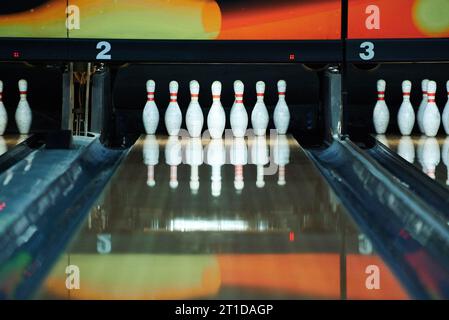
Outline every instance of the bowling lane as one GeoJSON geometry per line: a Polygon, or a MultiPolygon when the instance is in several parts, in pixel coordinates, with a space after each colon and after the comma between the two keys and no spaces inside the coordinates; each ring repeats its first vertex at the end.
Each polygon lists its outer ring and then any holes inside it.
{"type": "Polygon", "coordinates": [[[36,296],[42,299],[178,299],[217,298],[366,299],[408,299],[407,293],[388,267],[376,253],[370,240],[358,230],[335,195],[294,138],[290,136],[280,136],[271,138],[207,140],[168,138],[164,136],[142,136],[135,144],[91,211],[83,226],[49,273],[36,296]],[[379,290],[369,290],[366,285],[367,268],[374,265],[378,267],[382,275],[382,285],[379,290]],[[68,290],[66,286],[66,269],[69,264],[80,269],[80,289],[68,290]]]}
{"type": "Polygon", "coordinates": [[[10,134],[6,135],[0,136],[0,156],[7,152],[10,149],[19,144],[25,140],[30,136],[27,135],[10,134]]]}
{"type": "Polygon", "coordinates": [[[445,187],[449,188],[449,137],[441,136],[436,137],[416,136],[384,135],[386,136],[377,136],[377,139],[392,150],[430,177],[445,187]]]}

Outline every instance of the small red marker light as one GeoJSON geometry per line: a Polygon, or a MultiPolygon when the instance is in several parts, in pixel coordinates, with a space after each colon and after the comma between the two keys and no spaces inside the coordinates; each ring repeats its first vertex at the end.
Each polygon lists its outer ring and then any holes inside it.
{"type": "Polygon", "coordinates": [[[19,51],[13,51],[12,54],[13,58],[20,58],[21,55],[19,51]]]}
{"type": "Polygon", "coordinates": [[[1,202],[0,205],[0,211],[1,211],[6,207],[6,203],[5,202],[1,202]]]}
{"type": "Polygon", "coordinates": [[[292,242],[295,240],[295,233],[291,231],[289,234],[289,241],[292,242]]]}
{"type": "Polygon", "coordinates": [[[295,60],[295,54],[290,54],[289,57],[290,62],[291,61],[295,60]]]}

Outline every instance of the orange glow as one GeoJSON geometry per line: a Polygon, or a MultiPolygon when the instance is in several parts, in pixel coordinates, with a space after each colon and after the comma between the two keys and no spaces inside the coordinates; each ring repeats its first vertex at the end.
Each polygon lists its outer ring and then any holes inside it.
{"type": "Polygon", "coordinates": [[[298,40],[327,39],[339,39],[341,26],[341,5],[340,1],[328,1],[315,3],[311,2],[294,4],[288,4],[283,6],[275,5],[268,7],[255,7],[247,11],[243,15],[240,11],[232,12],[223,12],[222,30],[217,39],[234,40],[253,40],[257,39],[274,40],[298,40]]]}
{"type": "Polygon", "coordinates": [[[420,22],[415,19],[415,7],[419,0],[350,0],[348,14],[348,37],[353,39],[380,38],[416,38],[439,37],[449,37],[449,25],[447,30],[439,33],[423,33],[423,27],[419,28],[420,22]],[[365,12],[368,5],[377,5],[380,10],[380,30],[368,30],[365,26],[365,21],[368,16],[365,12]]]}
{"type": "MultiPolygon", "coordinates": [[[[159,255],[144,255],[128,260],[128,265],[113,266],[105,263],[104,256],[98,255],[79,255],[77,262],[83,266],[84,274],[81,289],[70,291],[71,298],[78,299],[188,299],[202,297],[214,298],[223,287],[252,290],[271,295],[289,295],[303,298],[341,299],[341,285],[346,285],[347,299],[407,299],[408,295],[388,268],[378,256],[365,256],[354,254],[346,255],[346,284],[341,284],[340,254],[336,253],[303,253],[301,254],[232,254],[183,256],[171,255],[167,256],[167,262],[183,261],[183,267],[179,270],[180,264],[169,265],[152,274],[151,261],[157,261],[159,255]],[[378,266],[380,274],[380,290],[368,290],[365,284],[368,276],[365,271],[370,264],[378,266]],[[201,274],[200,281],[195,280],[196,277],[182,278],[183,285],[176,280],[180,275],[175,273],[182,271],[185,267],[189,268],[190,275],[201,274]],[[99,278],[99,270],[111,270],[108,276],[99,278]],[[90,267],[79,263],[88,259],[90,267]],[[125,275],[129,277],[126,283],[122,283],[125,275]]],[[[63,272],[52,273],[45,283],[47,292],[60,297],[66,297],[68,292],[64,285],[65,277],[63,272]]],[[[116,261],[124,260],[117,256],[116,261]]]]}

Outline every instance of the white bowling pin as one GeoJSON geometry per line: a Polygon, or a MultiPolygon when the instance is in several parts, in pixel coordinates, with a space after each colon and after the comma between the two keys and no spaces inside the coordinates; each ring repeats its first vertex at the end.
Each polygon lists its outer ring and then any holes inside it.
{"type": "Polygon", "coordinates": [[[285,167],[289,162],[290,153],[290,149],[287,137],[284,135],[279,135],[275,137],[274,146],[274,161],[277,166],[278,164],[278,185],[282,186],[286,184],[286,174],[285,167]]]}
{"type": "Polygon", "coordinates": [[[203,112],[200,105],[198,101],[199,97],[199,92],[200,86],[198,81],[194,80],[190,82],[191,101],[188,107],[186,115],[186,126],[189,133],[191,137],[196,138],[201,136],[204,120],[203,112]]]}
{"type": "Polygon", "coordinates": [[[7,112],[4,105],[2,100],[3,88],[3,83],[0,79],[0,136],[3,135],[6,129],[8,120],[7,112]]]}
{"type": "Polygon", "coordinates": [[[269,116],[268,111],[264,102],[265,83],[262,81],[258,81],[256,84],[257,101],[251,115],[251,120],[253,129],[256,136],[265,136],[269,120],[269,116]]]}
{"type": "Polygon", "coordinates": [[[423,114],[423,127],[425,135],[429,137],[434,137],[437,135],[441,122],[441,118],[440,113],[436,104],[435,101],[436,90],[437,86],[435,81],[429,81],[428,86],[428,102],[423,114]]]}
{"type": "Polygon", "coordinates": [[[32,112],[27,100],[27,91],[28,85],[26,80],[22,79],[18,83],[20,95],[20,100],[18,106],[16,110],[15,117],[16,123],[19,130],[20,134],[28,134],[30,130],[32,119],[32,112]]]}
{"type": "Polygon", "coordinates": [[[147,135],[151,135],[155,134],[158,126],[159,120],[159,112],[154,98],[155,92],[155,81],[149,79],[146,84],[147,94],[147,101],[144,108],[142,116],[144,127],[147,135]]]}
{"type": "Polygon", "coordinates": [[[247,163],[247,147],[246,142],[244,138],[234,138],[232,144],[230,152],[230,156],[231,164],[234,165],[235,172],[234,181],[234,186],[236,191],[240,193],[244,187],[244,179],[243,168],[247,163]]]}
{"type": "Polygon", "coordinates": [[[225,128],[226,120],[226,115],[220,100],[221,95],[222,85],[220,81],[214,81],[211,88],[212,90],[212,94],[213,102],[211,107],[208,113],[207,119],[207,123],[208,129],[210,134],[213,139],[220,139],[222,136],[225,128]]]}
{"type": "Polygon", "coordinates": [[[277,104],[274,111],[273,118],[275,126],[277,133],[281,135],[286,134],[289,126],[290,120],[290,114],[288,106],[285,98],[287,85],[285,80],[279,80],[277,84],[279,97],[277,104]]]}
{"type": "Polygon", "coordinates": [[[399,155],[403,158],[410,163],[414,164],[415,152],[413,141],[410,136],[403,136],[402,138],[401,136],[398,146],[398,155],[399,155]]]}
{"type": "Polygon", "coordinates": [[[199,175],[199,166],[203,164],[203,150],[202,145],[201,138],[189,138],[186,147],[186,163],[191,166],[190,187],[192,194],[197,194],[200,186],[199,175]]]}
{"type": "Polygon", "coordinates": [[[225,164],[226,158],[226,150],[224,144],[223,139],[211,139],[207,147],[207,163],[212,167],[211,182],[211,192],[214,197],[220,196],[222,187],[222,183],[221,166],[225,164]]]}
{"type": "Polygon", "coordinates": [[[245,136],[248,124],[248,116],[243,101],[244,89],[244,85],[242,81],[238,80],[234,82],[235,100],[233,105],[231,108],[230,119],[231,127],[234,137],[240,137],[240,138],[245,136]]]}
{"type": "Polygon", "coordinates": [[[377,90],[378,98],[373,113],[373,121],[376,133],[379,134],[384,134],[387,130],[390,118],[389,110],[385,101],[385,96],[386,84],[385,80],[380,79],[377,83],[377,90]]]}
{"type": "Polygon", "coordinates": [[[410,135],[413,129],[415,121],[415,113],[412,105],[410,101],[410,94],[412,86],[412,82],[405,80],[402,84],[403,97],[403,101],[399,109],[397,117],[398,124],[400,131],[403,136],[407,136],[410,135]]]}
{"type": "Polygon", "coordinates": [[[268,158],[269,153],[267,144],[265,136],[256,136],[252,142],[251,155],[251,159],[252,163],[256,165],[256,173],[257,171],[256,180],[256,185],[258,188],[262,188],[265,186],[264,175],[264,167],[269,161],[269,156],[268,158]]]}
{"type": "Polygon", "coordinates": [[[179,87],[178,82],[172,80],[169,85],[170,95],[170,102],[167,108],[165,115],[165,124],[167,131],[170,136],[174,136],[178,135],[181,127],[182,121],[182,114],[177,101],[177,95],[179,87]]]}
{"type": "Polygon", "coordinates": [[[178,186],[177,169],[178,165],[180,165],[182,161],[182,145],[177,136],[169,136],[165,149],[165,156],[166,164],[170,166],[170,178],[169,185],[171,189],[176,189],[178,186]]]}
{"type": "Polygon", "coordinates": [[[446,86],[448,97],[448,99],[443,111],[442,119],[445,132],[446,132],[446,135],[449,135],[449,81],[447,81],[446,86]]]}
{"type": "Polygon", "coordinates": [[[147,168],[147,185],[150,187],[154,187],[156,184],[155,178],[155,174],[154,170],[159,161],[159,145],[157,139],[155,135],[147,135],[145,138],[143,148],[143,161],[147,168]]]}
{"type": "Polygon", "coordinates": [[[418,110],[417,116],[417,120],[419,128],[419,129],[423,135],[424,134],[423,121],[423,117],[424,111],[428,101],[427,90],[429,80],[428,79],[424,79],[421,84],[423,97],[418,110]]]}
{"type": "MultiPolygon", "coordinates": [[[[431,137],[426,139],[423,146],[423,161],[422,166],[423,164],[423,170],[430,178],[434,179],[436,178],[435,174],[435,170],[441,159],[440,156],[440,149],[439,144],[436,138],[431,137]]],[[[429,98],[430,100],[430,95],[429,98]]]]}

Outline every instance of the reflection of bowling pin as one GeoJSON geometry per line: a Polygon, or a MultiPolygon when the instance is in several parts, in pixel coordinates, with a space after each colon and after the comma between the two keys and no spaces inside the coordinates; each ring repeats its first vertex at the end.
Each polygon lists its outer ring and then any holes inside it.
{"type": "Polygon", "coordinates": [[[189,133],[191,137],[196,138],[201,136],[204,120],[203,113],[200,105],[198,101],[200,85],[199,85],[198,81],[194,80],[190,82],[191,101],[188,107],[186,115],[186,126],[189,133]]]}
{"type": "Polygon", "coordinates": [[[147,185],[150,187],[154,187],[156,184],[154,171],[154,167],[158,164],[159,160],[159,145],[157,139],[155,135],[147,135],[145,138],[143,148],[143,161],[147,168],[147,185]]]}
{"type": "Polygon", "coordinates": [[[37,152],[34,152],[32,153],[28,156],[25,158],[26,164],[25,168],[24,166],[24,171],[26,172],[30,170],[32,166],[32,164],[37,152]]]}
{"type": "Polygon", "coordinates": [[[385,99],[386,81],[381,79],[377,83],[377,90],[378,98],[373,113],[373,119],[375,130],[377,134],[385,134],[388,126],[390,117],[388,108],[385,99]]]}
{"type": "Polygon", "coordinates": [[[226,152],[224,144],[223,139],[211,139],[208,145],[207,150],[207,163],[212,167],[211,182],[211,191],[213,196],[216,197],[220,196],[221,192],[222,183],[221,172],[221,166],[225,164],[226,158],[226,152]]]}
{"type": "Polygon", "coordinates": [[[379,135],[376,135],[376,139],[380,142],[387,147],[389,147],[388,139],[387,139],[385,135],[381,134],[377,134],[379,135]]]}
{"type": "Polygon", "coordinates": [[[401,136],[398,146],[398,154],[408,162],[413,164],[415,156],[415,151],[413,141],[410,136],[403,136],[402,138],[401,136]]]}
{"type": "Polygon", "coordinates": [[[440,113],[437,106],[435,102],[436,91],[437,87],[435,81],[429,81],[428,86],[428,102],[423,114],[423,128],[426,136],[430,137],[434,137],[437,135],[441,122],[441,118],[440,113]]]}
{"type": "Polygon", "coordinates": [[[12,172],[12,168],[10,168],[6,171],[5,176],[5,177],[3,181],[3,186],[7,186],[11,181],[14,175],[13,170],[12,172]]]}
{"type": "Polygon", "coordinates": [[[221,95],[222,85],[220,81],[214,81],[211,88],[212,92],[213,102],[208,114],[207,118],[207,122],[208,128],[210,134],[213,139],[218,139],[222,137],[226,122],[226,115],[220,100],[221,95]]]}
{"type": "Polygon", "coordinates": [[[27,100],[27,91],[28,85],[26,80],[22,79],[18,83],[20,95],[20,100],[17,107],[15,115],[16,123],[19,130],[20,134],[28,134],[30,130],[32,119],[32,112],[27,100]]]}
{"type": "Polygon", "coordinates": [[[169,136],[165,149],[165,156],[166,162],[170,167],[170,183],[169,181],[170,188],[175,189],[178,187],[177,170],[177,166],[181,164],[182,160],[182,145],[177,136],[169,136]]]}
{"type": "Polygon", "coordinates": [[[442,118],[444,129],[446,133],[446,135],[449,135],[449,79],[446,84],[447,93],[448,97],[447,102],[444,108],[442,118]]]}
{"type": "Polygon", "coordinates": [[[442,147],[442,157],[443,161],[447,168],[447,177],[446,184],[449,185],[449,137],[446,137],[446,138],[442,147]]]}
{"type": "Polygon", "coordinates": [[[412,105],[410,101],[410,96],[412,85],[411,81],[405,80],[402,84],[403,97],[403,101],[400,107],[397,117],[398,124],[400,131],[402,135],[406,136],[410,135],[413,129],[415,121],[415,113],[412,105]]]}
{"type": "Polygon", "coordinates": [[[0,156],[5,153],[7,152],[7,145],[5,140],[1,135],[0,138],[0,156]]]}
{"type": "Polygon", "coordinates": [[[170,102],[167,108],[165,115],[165,123],[167,131],[170,136],[177,136],[181,127],[182,121],[182,114],[177,101],[177,95],[179,86],[177,81],[171,81],[169,85],[170,95],[170,102]]]}
{"type": "MultiPolygon", "coordinates": [[[[426,139],[426,141],[424,142],[422,158],[423,156],[423,170],[427,175],[433,179],[436,179],[435,172],[435,167],[439,164],[440,160],[440,150],[438,142],[436,138],[431,137],[426,139]]],[[[430,100],[430,95],[429,98],[430,100]]]]}
{"type": "Polygon", "coordinates": [[[273,114],[273,119],[277,133],[281,135],[286,134],[289,126],[290,118],[290,114],[288,106],[285,98],[287,85],[285,80],[279,80],[277,84],[278,90],[278,94],[279,98],[273,114]]]}
{"type": "Polygon", "coordinates": [[[428,101],[427,90],[429,80],[428,79],[424,79],[421,84],[422,88],[423,97],[420,105],[418,110],[417,119],[418,125],[420,130],[422,134],[424,134],[423,121],[423,117],[424,111],[428,101]]]}
{"type": "Polygon", "coordinates": [[[159,112],[154,98],[155,90],[155,81],[149,79],[146,84],[147,92],[147,101],[143,111],[143,122],[145,130],[147,135],[152,135],[156,132],[159,121],[159,112]]]}
{"type": "Polygon", "coordinates": [[[243,168],[247,163],[247,149],[246,142],[244,138],[234,138],[232,142],[230,153],[230,158],[231,162],[235,167],[234,187],[237,192],[241,192],[244,187],[244,181],[243,168]]]}
{"type": "Polygon", "coordinates": [[[258,81],[256,85],[257,101],[251,115],[251,120],[253,129],[256,136],[265,136],[268,124],[269,118],[268,112],[264,102],[265,83],[262,81],[258,81]]]}
{"type": "Polygon", "coordinates": [[[289,162],[290,150],[288,140],[285,135],[279,135],[275,137],[274,146],[274,160],[275,164],[279,166],[278,181],[278,185],[282,186],[286,184],[285,171],[285,167],[289,162]]]}
{"type": "MultiPolygon", "coordinates": [[[[7,112],[5,108],[2,100],[3,88],[3,83],[0,79],[0,135],[1,137],[4,133],[5,132],[8,120],[7,112]]],[[[0,153],[1,155],[1,150],[0,153]]]]}
{"type": "Polygon", "coordinates": [[[256,136],[252,142],[251,147],[252,145],[251,152],[251,159],[252,163],[256,165],[257,168],[256,185],[258,188],[262,188],[265,186],[264,175],[264,166],[269,162],[267,142],[265,136],[256,136]]]}
{"type": "Polygon", "coordinates": [[[191,166],[190,185],[191,192],[194,194],[197,194],[200,184],[199,179],[199,175],[198,171],[199,167],[203,162],[203,150],[202,145],[201,138],[189,138],[186,147],[186,163],[191,166]]]}
{"type": "Polygon", "coordinates": [[[234,82],[235,100],[233,105],[231,108],[230,119],[231,127],[234,137],[243,137],[245,136],[248,124],[248,116],[243,101],[244,89],[244,85],[242,81],[238,80],[234,82]]]}

